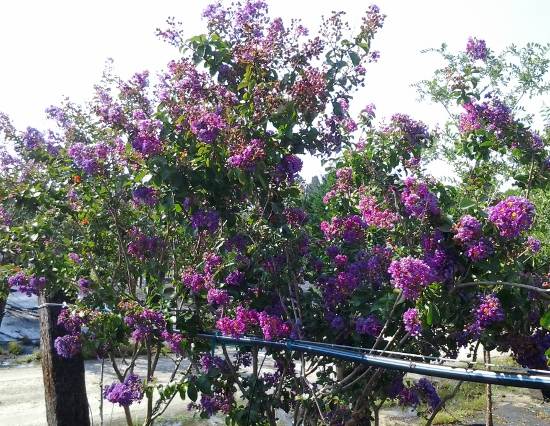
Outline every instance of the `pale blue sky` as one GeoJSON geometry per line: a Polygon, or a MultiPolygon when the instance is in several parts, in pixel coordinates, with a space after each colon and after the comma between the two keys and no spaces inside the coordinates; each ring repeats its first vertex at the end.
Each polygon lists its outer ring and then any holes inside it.
{"type": "MultiPolygon", "coordinates": [[[[204,23],[200,18],[201,12],[210,1],[200,0],[160,0],[156,1],[104,0],[87,1],[53,0],[13,0],[0,2],[0,111],[8,113],[19,127],[30,125],[40,128],[45,126],[43,109],[67,96],[76,101],[84,101],[91,95],[93,84],[99,80],[106,58],[115,59],[115,70],[124,76],[146,69],[154,72],[160,70],[177,52],[157,39],[154,34],[155,27],[162,27],[166,17],[173,16],[184,22],[188,36],[204,31],[204,23]]],[[[380,62],[368,68],[368,86],[360,92],[352,106],[357,110],[367,103],[375,102],[379,115],[389,115],[395,112],[404,112],[432,124],[444,117],[438,108],[416,103],[416,94],[409,84],[430,76],[435,64],[433,60],[418,53],[421,49],[438,46],[445,41],[453,48],[463,49],[469,35],[485,39],[489,47],[498,50],[512,43],[521,45],[531,41],[550,42],[550,0],[424,0],[383,0],[375,2],[388,17],[374,47],[382,52],[380,62]]],[[[271,0],[272,15],[286,18],[300,17],[313,29],[322,15],[336,9],[348,11],[351,22],[358,22],[371,1],[352,0],[324,1],[271,0]]],[[[308,160],[304,174],[307,179],[319,172],[319,164],[308,160]]]]}

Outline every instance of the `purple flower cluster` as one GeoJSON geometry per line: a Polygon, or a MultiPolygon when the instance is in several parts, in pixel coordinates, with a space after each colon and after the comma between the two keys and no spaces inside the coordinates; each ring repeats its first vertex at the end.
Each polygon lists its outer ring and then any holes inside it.
{"type": "Polygon", "coordinates": [[[511,109],[495,97],[487,101],[476,103],[470,102],[463,104],[464,111],[460,117],[459,129],[463,133],[473,132],[477,130],[485,130],[494,134],[499,138],[503,136],[507,128],[512,124],[513,120],[511,109]]]}
{"type": "Polygon", "coordinates": [[[80,353],[82,345],[81,340],[81,330],[86,321],[86,315],[81,315],[77,312],[71,312],[66,308],[61,310],[56,323],[63,328],[68,334],[56,338],[54,342],[54,347],[58,355],[66,359],[71,358],[80,353]]]}
{"type": "Polygon", "coordinates": [[[46,277],[35,277],[34,275],[28,276],[23,272],[19,272],[7,278],[8,284],[10,288],[16,288],[19,292],[24,293],[29,297],[33,295],[38,295],[41,290],[45,288],[46,284],[46,277]]]}
{"type": "Polygon", "coordinates": [[[275,181],[279,183],[285,180],[289,183],[293,183],[297,177],[302,168],[303,164],[301,159],[295,155],[291,154],[286,154],[282,159],[280,163],[276,166],[275,175],[275,181]]]}
{"type": "Polygon", "coordinates": [[[63,358],[67,359],[72,358],[80,353],[82,345],[79,334],[68,334],[63,336],[57,337],[54,342],[54,347],[58,355],[63,358]]]}
{"type": "Polygon", "coordinates": [[[247,332],[251,327],[258,326],[261,330],[265,339],[270,340],[282,338],[288,336],[291,330],[290,325],[277,316],[268,314],[266,311],[259,312],[252,309],[246,309],[240,306],[236,309],[236,315],[234,319],[227,317],[223,317],[218,320],[215,327],[225,335],[241,336],[247,332]]]}
{"type": "Polygon", "coordinates": [[[497,228],[501,236],[507,239],[517,238],[523,231],[529,230],[533,223],[535,212],[535,207],[530,201],[523,197],[517,196],[510,196],[488,209],[489,219],[497,228]]]}
{"type": "Polygon", "coordinates": [[[488,52],[485,41],[477,38],[470,37],[467,42],[466,51],[467,55],[474,60],[480,60],[485,61],[487,58],[488,52]]]}
{"type": "Polygon", "coordinates": [[[243,149],[237,153],[233,153],[227,160],[227,166],[251,172],[254,171],[257,162],[265,158],[265,145],[263,141],[259,139],[254,139],[243,149]]]}
{"type": "Polygon", "coordinates": [[[206,275],[210,276],[214,274],[221,265],[223,260],[221,256],[217,255],[214,253],[205,253],[204,257],[203,255],[204,261],[204,271],[206,275]]]}
{"type": "Polygon", "coordinates": [[[287,208],[282,212],[286,218],[287,222],[290,226],[296,227],[300,227],[306,224],[309,218],[307,213],[303,210],[299,208],[287,208]]]}
{"type": "Polygon", "coordinates": [[[148,118],[144,112],[139,110],[134,112],[133,117],[136,121],[138,132],[136,136],[132,141],[132,147],[141,154],[146,157],[159,154],[163,148],[163,144],[160,138],[160,134],[162,127],[162,122],[159,120],[148,118]]]}
{"type": "Polygon", "coordinates": [[[410,146],[415,147],[419,146],[427,140],[430,137],[427,126],[423,122],[415,120],[405,114],[394,114],[391,118],[390,124],[382,131],[396,136],[407,141],[410,146]]]}
{"type": "Polygon", "coordinates": [[[166,321],[162,313],[151,309],[145,309],[132,312],[128,312],[124,318],[124,321],[126,325],[133,329],[132,334],[132,338],[137,342],[142,342],[154,335],[158,337],[165,331],[166,321]]]}
{"type": "Polygon", "coordinates": [[[77,284],[79,288],[79,292],[81,296],[85,296],[89,294],[91,290],[92,284],[92,283],[89,279],[82,277],[81,277],[77,280],[77,284]]]}
{"type": "Polygon", "coordinates": [[[382,325],[379,319],[374,315],[370,315],[367,317],[361,317],[357,318],[355,326],[356,326],[356,331],[358,334],[371,336],[376,337],[379,335],[382,330],[382,325]]]}
{"type": "Polygon", "coordinates": [[[353,170],[349,167],[344,167],[336,170],[336,182],[332,188],[324,195],[323,200],[323,204],[328,204],[332,198],[334,198],[338,195],[347,193],[352,190],[353,180],[353,170]]]}
{"type": "Polygon", "coordinates": [[[153,188],[141,185],[132,192],[132,199],[135,205],[138,206],[144,205],[147,206],[152,207],[158,203],[158,192],[153,188]]]}
{"type": "Polygon", "coordinates": [[[433,275],[431,269],[424,261],[409,256],[400,259],[392,261],[388,270],[391,276],[391,282],[394,287],[402,290],[405,299],[416,300],[420,295],[423,289],[433,282],[433,275]]]}
{"type": "Polygon", "coordinates": [[[200,409],[209,417],[220,411],[225,414],[229,413],[233,402],[233,398],[231,394],[224,392],[220,393],[217,393],[213,395],[202,394],[200,402],[200,409]]]}
{"type": "Polygon", "coordinates": [[[204,275],[192,269],[189,269],[182,273],[181,280],[184,286],[194,293],[198,293],[205,288],[206,284],[206,279],[204,275]]]}
{"type": "Polygon", "coordinates": [[[184,336],[180,333],[176,332],[172,333],[166,330],[161,333],[161,336],[172,352],[178,355],[183,355],[183,351],[182,344],[184,340],[184,336]]]}
{"type": "Polygon", "coordinates": [[[320,228],[328,242],[340,238],[345,242],[349,244],[353,244],[359,242],[364,238],[365,230],[365,224],[359,215],[352,215],[344,217],[333,217],[330,223],[326,221],[321,221],[320,228]]]}
{"type": "Polygon", "coordinates": [[[0,207],[0,225],[5,225],[9,226],[11,224],[12,220],[12,218],[8,211],[1,206],[0,207]]]}
{"type": "Polygon", "coordinates": [[[208,303],[214,306],[224,306],[228,304],[230,299],[227,291],[219,289],[212,288],[208,290],[207,299],[208,303]]]}
{"type": "Polygon", "coordinates": [[[226,123],[219,114],[210,112],[202,112],[190,121],[190,129],[196,136],[199,141],[209,144],[212,144],[221,131],[226,127],[226,123]]]}
{"type": "Polygon", "coordinates": [[[128,243],[127,250],[128,254],[142,261],[148,258],[152,258],[156,257],[164,245],[161,239],[156,236],[147,236],[140,230],[134,227],[129,232],[129,236],[132,241],[128,243]]]}
{"type": "Polygon", "coordinates": [[[503,349],[511,348],[514,359],[521,365],[528,368],[547,370],[548,366],[548,357],[546,356],[546,352],[550,347],[550,332],[543,330],[537,330],[531,335],[515,335],[507,336],[507,347],[503,349]]]}
{"type": "Polygon", "coordinates": [[[504,310],[502,309],[500,301],[497,296],[493,294],[491,294],[481,297],[479,304],[473,311],[474,321],[468,328],[468,330],[472,335],[476,336],[489,326],[497,322],[503,321],[505,318],[504,310]]]}
{"type": "Polygon", "coordinates": [[[422,398],[422,399],[426,401],[429,407],[433,410],[441,404],[441,399],[438,394],[437,391],[433,385],[427,378],[422,378],[416,383],[415,387],[418,392],[422,398]]]}
{"type": "Polygon", "coordinates": [[[77,253],[71,252],[69,254],[68,252],[68,257],[70,260],[76,264],[80,264],[81,263],[81,259],[79,255],[77,253]]]}
{"type": "Polygon", "coordinates": [[[112,151],[111,147],[104,143],[100,143],[87,145],[83,143],[78,142],[71,145],[68,149],[67,153],[72,159],[75,165],[89,175],[93,175],[99,173],[102,166],[108,158],[112,151]]]}
{"type": "Polygon", "coordinates": [[[215,211],[197,210],[191,217],[191,225],[194,229],[201,230],[206,230],[210,233],[215,233],[219,226],[220,217],[219,213],[215,211]]]}
{"type": "Polygon", "coordinates": [[[298,109],[299,110],[305,113],[313,113],[320,112],[325,105],[327,94],[327,84],[324,72],[320,70],[311,67],[306,69],[299,80],[294,83],[291,89],[291,95],[298,109]]]}
{"type": "Polygon", "coordinates": [[[540,251],[541,247],[541,241],[532,236],[528,236],[527,241],[527,246],[529,250],[533,253],[536,253],[540,251]]]}
{"type": "Polygon", "coordinates": [[[404,181],[404,189],[401,195],[401,200],[404,205],[406,213],[412,217],[423,218],[429,215],[436,216],[440,214],[439,202],[436,196],[430,192],[427,184],[418,180],[413,177],[407,177],[404,181]]]}
{"type": "Polygon", "coordinates": [[[467,249],[466,252],[467,257],[474,262],[482,261],[488,258],[493,254],[494,250],[493,244],[490,240],[485,238],[482,238],[477,241],[470,244],[467,249]]]}
{"type": "Polygon", "coordinates": [[[462,217],[454,227],[455,234],[454,239],[461,244],[468,245],[476,241],[481,237],[482,233],[482,227],[481,223],[477,219],[470,215],[466,215],[462,217]]]}
{"type": "Polygon", "coordinates": [[[383,229],[393,229],[394,225],[399,219],[399,215],[389,210],[380,209],[375,198],[371,196],[366,196],[361,198],[359,205],[359,210],[361,211],[363,218],[367,225],[383,229]]]}
{"type": "Polygon", "coordinates": [[[486,259],[492,255],[494,250],[492,242],[488,239],[482,237],[482,223],[472,216],[468,215],[464,215],[454,227],[455,237],[454,235],[454,240],[465,247],[466,251],[465,252],[467,257],[474,262],[478,262],[486,259]]]}
{"type": "Polygon", "coordinates": [[[28,127],[22,136],[22,142],[24,147],[28,150],[33,150],[44,146],[45,142],[44,136],[41,132],[34,128],[28,127]]]}
{"type": "Polygon", "coordinates": [[[444,243],[444,237],[441,231],[437,230],[431,234],[424,235],[422,239],[422,245],[424,252],[423,260],[431,269],[435,280],[444,283],[451,282],[458,267],[455,257],[452,252],[448,249],[444,243]]]}
{"type": "Polygon", "coordinates": [[[417,336],[421,333],[422,329],[422,325],[419,316],[419,311],[415,308],[409,308],[404,312],[403,317],[403,322],[405,330],[412,336],[417,336]]]}
{"type": "Polygon", "coordinates": [[[141,401],[144,395],[143,384],[139,376],[133,374],[129,374],[122,383],[118,382],[113,383],[105,388],[103,393],[103,397],[110,402],[114,404],[117,403],[123,407],[129,407],[132,403],[141,401]]]}
{"type": "Polygon", "coordinates": [[[244,281],[245,275],[242,271],[236,270],[229,272],[225,280],[226,284],[232,287],[236,287],[238,286],[244,281]]]}

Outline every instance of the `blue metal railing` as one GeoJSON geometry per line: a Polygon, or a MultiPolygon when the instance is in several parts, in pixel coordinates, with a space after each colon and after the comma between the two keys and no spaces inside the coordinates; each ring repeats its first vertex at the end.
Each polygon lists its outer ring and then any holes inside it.
{"type": "Polygon", "coordinates": [[[332,345],[328,346],[322,343],[306,342],[299,340],[270,341],[248,336],[239,337],[223,336],[218,334],[202,333],[198,337],[217,343],[239,346],[250,346],[267,347],[318,355],[363,364],[370,366],[436,377],[482,383],[526,388],[550,390],[550,375],[517,373],[481,370],[477,370],[469,368],[446,366],[376,355],[365,354],[347,349],[340,349],[332,345]]]}

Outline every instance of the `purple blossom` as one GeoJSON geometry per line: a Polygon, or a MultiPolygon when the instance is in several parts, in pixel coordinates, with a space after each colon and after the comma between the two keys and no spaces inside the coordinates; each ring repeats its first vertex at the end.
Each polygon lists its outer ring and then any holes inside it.
{"type": "Polygon", "coordinates": [[[335,315],[330,322],[330,326],[333,330],[338,331],[342,330],[345,326],[345,322],[342,316],[336,315],[335,315]]]}
{"type": "Polygon", "coordinates": [[[265,145],[263,141],[259,139],[253,139],[246,147],[239,152],[234,154],[227,159],[227,163],[229,167],[237,168],[243,170],[250,172],[254,170],[257,162],[265,158],[265,151],[264,149],[265,145]]]}
{"type": "Polygon", "coordinates": [[[488,258],[493,254],[494,250],[493,245],[490,240],[485,238],[481,238],[481,239],[469,245],[466,251],[467,257],[474,262],[482,261],[488,258]]]}
{"type": "Polygon", "coordinates": [[[529,250],[533,253],[536,253],[540,251],[541,247],[541,241],[532,236],[528,236],[527,241],[527,246],[529,250]]]}
{"type": "Polygon", "coordinates": [[[205,287],[206,280],[203,274],[201,274],[192,269],[191,269],[182,273],[181,279],[184,286],[194,293],[197,293],[204,289],[205,287]]]}
{"type": "Polygon", "coordinates": [[[264,311],[259,313],[258,318],[259,324],[263,334],[265,340],[272,340],[281,338],[286,337],[289,335],[291,329],[288,323],[285,322],[280,318],[276,316],[270,315],[264,311]]]}
{"type": "Polygon", "coordinates": [[[438,407],[441,402],[441,400],[437,392],[437,391],[433,385],[429,380],[425,378],[421,378],[416,384],[416,388],[420,395],[425,399],[432,411],[437,407],[438,407]]]}
{"type": "Polygon", "coordinates": [[[136,206],[145,205],[151,207],[158,203],[158,195],[157,191],[153,188],[141,185],[132,192],[132,200],[136,206]]]}
{"type": "Polygon", "coordinates": [[[219,226],[220,217],[219,212],[213,211],[197,210],[191,217],[191,226],[197,230],[201,230],[205,229],[210,233],[215,233],[219,226]]]}
{"type": "Polygon", "coordinates": [[[474,60],[480,60],[485,61],[487,58],[488,52],[485,41],[477,38],[470,37],[467,42],[466,51],[467,55],[474,60]]]}
{"type": "Polygon", "coordinates": [[[225,283],[230,286],[234,287],[238,286],[244,281],[245,275],[244,273],[238,270],[235,270],[230,272],[227,276],[225,280],[225,283]]]}
{"type": "Polygon", "coordinates": [[[377,317],[373,315],[369,315],[368,317],[361,317],[357,318],[356,323],[356,331],[358,334],[371,336],[376,337],[379,335],[382,330],[382,325],[380,321],[377,317]]]}
{"type": "Polygon", "coordinates": [[[81,259],[79,255],[76,253],[72,252],[68,254],[68,258],[73,262],[77,264],[79,264],[81,263],[81,259]]]}
{"type": "Polygon", "coordinates": [[[497,228],[501,236],[507,239],[517,238],[523,231],[529,230],[533,222],[535,214],[535,207],[530,201],[525,198],[518,196],[510,196],[488,209],[489,219],[497,228]]]}
{"type": "Polygon", "coordinates": [[[83,170],[86,174],[93,175],[99,173],[104,163],[108,158],[111,152],[111,148],[104,143],[100,143],[87,145],[83,143],[78,142],[71,145],[68,149],[67,153],[77,167],[83,170]]]}
{"type": "Polygon", "coordinates": [[[478,130],[485,130],[496,134],[499,138],[503,136],[506,129],[512,124],[513,120],[511,109],[508,107],[497,98],[493,98],[488,101],[475,103],[470,102],[463,104],[464,111],[460,117],[459,129],[463,133],[472,132],[478,130]]]}
{"type": "Polygon", "coordinates": [[[82,277],[77,280],[77,284],[79,288],[80,294],[84,296],[90,293],[91,289],[92,283],[89,279],[82,277]]]}
{"type": "Polygon", "coordinates": [[[121,406],[126,407],[130,406],[132,403],[141,401],[144,395],[143,385],[141,380],[136,374],[131,374],[126,377],[122,383],[113,383],[109,386],[105,387],[103,394],[103,397],[111,403],[117,403],[121,406]]]}
{"type": "Polygon", "coordinates": [[[147,236],[140,230],[134,227],[129,232],[129,236],[132,241],[128,243],[127,250],[128,254],[142,261],[148,258],[152,258],[156,257],[164,246],[162,240],[156,236],[147,236]]]}
{"type": "Polygon", "coordinates": [[[420,295],[423,289],[433,282],[433,275],[430,267],[423,261],[409,256],[396,260],[392,261],[388,270],[391,276],[391,282],[394,287],[402,290],[405,299],[416,300],[420,295]]]}
{"type": "Polygon", "coordinates": [[[146,135],[139,135],[134,138],[132,142],[132,147],[138,152],[147,157],[151,156],[156,155],[162,152],[163,147],[163,143],[155,136],[144,134],[146,135]]]}
{"type": "Polygon", "coordinates": [[[403,317],[403,321],[405,329],[411,336],[417,336],[421,333],[422,329],[421,321],[420,321],[418,309],[414,308],[409,308],[404,312],[403,317]]]}
{"type": "Polygon", "coordinates": [[[455,234],[454,239],[458,242],[464,245],[468,245],[476,241],[481,237],[482,231],[482,225],[474,216],[466,215],[462,217],[454,227],[455,234]]]}
{"type": "Polygon", "coordinates": [[[296,227],[300,227],[306,224],[308,220],[308,214],[303,210],[299,208],[287,208],[282,212],[286,218],[287,222],[290,226],[296,227]]]}
{"type": "Polygon", "coordinates": [[[205,274],[209,275],[209,276],[215,273],[215,272],[222,263],[222,257],[213,253],[206,253],[204,256],[204,270],[205,274]]]}
{"type": "Polygon", "coordinates": [[[427,140],[430,137],[427,126],[423,122],[415,120],[405,114],[394,114],[391,118],[390,124],[383,130],[386,132],[398,136],[406,140],[409,145],[414,147],[419,146],[427,140]]]}
{"type": "Polygon", "coordinates": [[[423,218],[429,215],[436,216],[440,214],[439,202],[436,196],[430,192],[426,183],[418,181],[413,177],[407,177],[404,182],[405,187],[401,195],[401,200],[405,207],[405,211],[411,216],[418,218],[423,218]]]}
{"type": "Polygon", "coordinates": [[[190,125],[191,130],[196,136],[199,141],[209,144],[213,143],[220,131],[226,127],[226,124],[219,114],[209,112],[207,113],[201,113],[195,118],[191,120],[190,125]]]}
{"type": "Polygon", "coordinates": [[[46,284],[46,278],[44,277],[27,276],[24,272],[19,272],[8,278],[8,284],[10,288],[17,288],[18,291],[27,295],[27,296],[38,295],[41,290],[45,288],[46,284]]]}
{"type": "Polygon", "coordinates": [[[500,301],[495,294],[491,294],[482,296],[478,305],[473,311],[474,321],[468,328],[469,332],[474,335],[479,335],[480,332],[484,330],[489,326],[497,322],[503,321],[505,318],[505,314],[500,301]]]}
{"type": "Polygon", "coordinates": [[[81,345],[80,336],[78,335],[66,334],[68,335],[57,337],[54,342],[54,347],[58,355],[63,358],[67,359],[72,358],[80,353],[81,349],[81,345]]]}
{"type": "Polygon", "coordinates": [[[2,206],[0,206],[0,225],[4,225],[8,226],[11,225],[12,221],[12,218],[8,211],[2,206]]]}
{"type": "Polygon", "coordinates": [[[277,182],[281,182],[285,180],[289,183],[293,183],[297,177],[302,168],[303,164],[302,160],[298,157],[292,154],[288,154],[283,157],[281,161],[276,168],[275,177],[277,182]]]}
{"type": "Polygon", "coordinates": [[[154,335],[158,337],[165,331],[166,325],[166,320],[161,312],[150,309],[144,309],[141,311],[127,313],[124,319],[126,325],[133,329],[132,334],[132,338],[137,342],[142,342],[154,335]]]}
{"type": "Polygon", "coordinates": [[[359,210],[361,211],[363,218],[367,225],[383,229],[393,229],[394,225],[399,219],[399,215],[389,210],[380,209],[375,198],[371,196],[366,196],[361,198],[359,205],[359,210]]]}
{"type": "Polygon", "coordinates": [[[209,304],[216,306],[224,306],[228,304],[230,299],[229,298],[229,294],[224,290],[212,288],[208,290],[207,296],[207,300],[209,304]]]}
{"type": "Polygon", "coordinates": [[[41,147],[45,144],[45,140],[43,134],[35,128],[28,127],[22,136],[22,142],[24,147],[28,150],[33,150],[41,147]]]}
{"type": "Polygon", "coordinates": [[[180,333],[176,332],[172,333],[166,330],[161,333],[162,340],[163,339],[173,353],[175,353],[179,355],[183,355],[183,351],[182,344],[184,340],[184,336],[180,333]]]}

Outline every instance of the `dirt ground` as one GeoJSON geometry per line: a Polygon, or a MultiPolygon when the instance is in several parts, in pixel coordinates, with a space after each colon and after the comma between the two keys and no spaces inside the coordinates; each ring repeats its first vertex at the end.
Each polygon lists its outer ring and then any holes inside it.
{"type": "MultiPolygon", "coordinates": [[[[0,367],[0,426],[46,426],[42,371],[38,361],[27,364],[0,367]]],[[[543,402],[539,391],[505,388],[500,387],[495,391],[494,416],[495,426],[507,425],[550,426],[550,404],[543,402]]],[[[214,418],[207,420],[194,420],[192,413],[187,410],[188,402],[177,397],[164,415],[160,426],[204,426],[225,424],[221,418],[214,418]]],[[[100,361],[86,361],[86,382],[90,407],[95,425],[99,424],[100,375],[101,367],[100,361]]],[[[380,418],[380,426],[421,425],[425,423],[414,412],[397,407],[387,407],[382,410],[380,418]]],[[[479,407],[465,418],[458,415],[450,407],[445,424],[468,425],[485,425],[483,409],[479,407]]],[[[104,406],[104,415],[105,425],[119,426],[125,424],[123,409],[105,401],[104,406]]],[[[173,364],[169,359],[161,357],[156,375],[161,382],[167,382],[173,364]]],[[[109,384],[115,379],[112,369],[105,364],[104,384],[109,384]]],[[[145,410],[145,404],[131,406],[135,416],[142,417],[145,410]]],[[[144,360],[138,360],[136,373],[142,376],[146,373],[144,360]]],[[[289,422],[281,422],[282,425],[289,425],[289,422]]]]}

